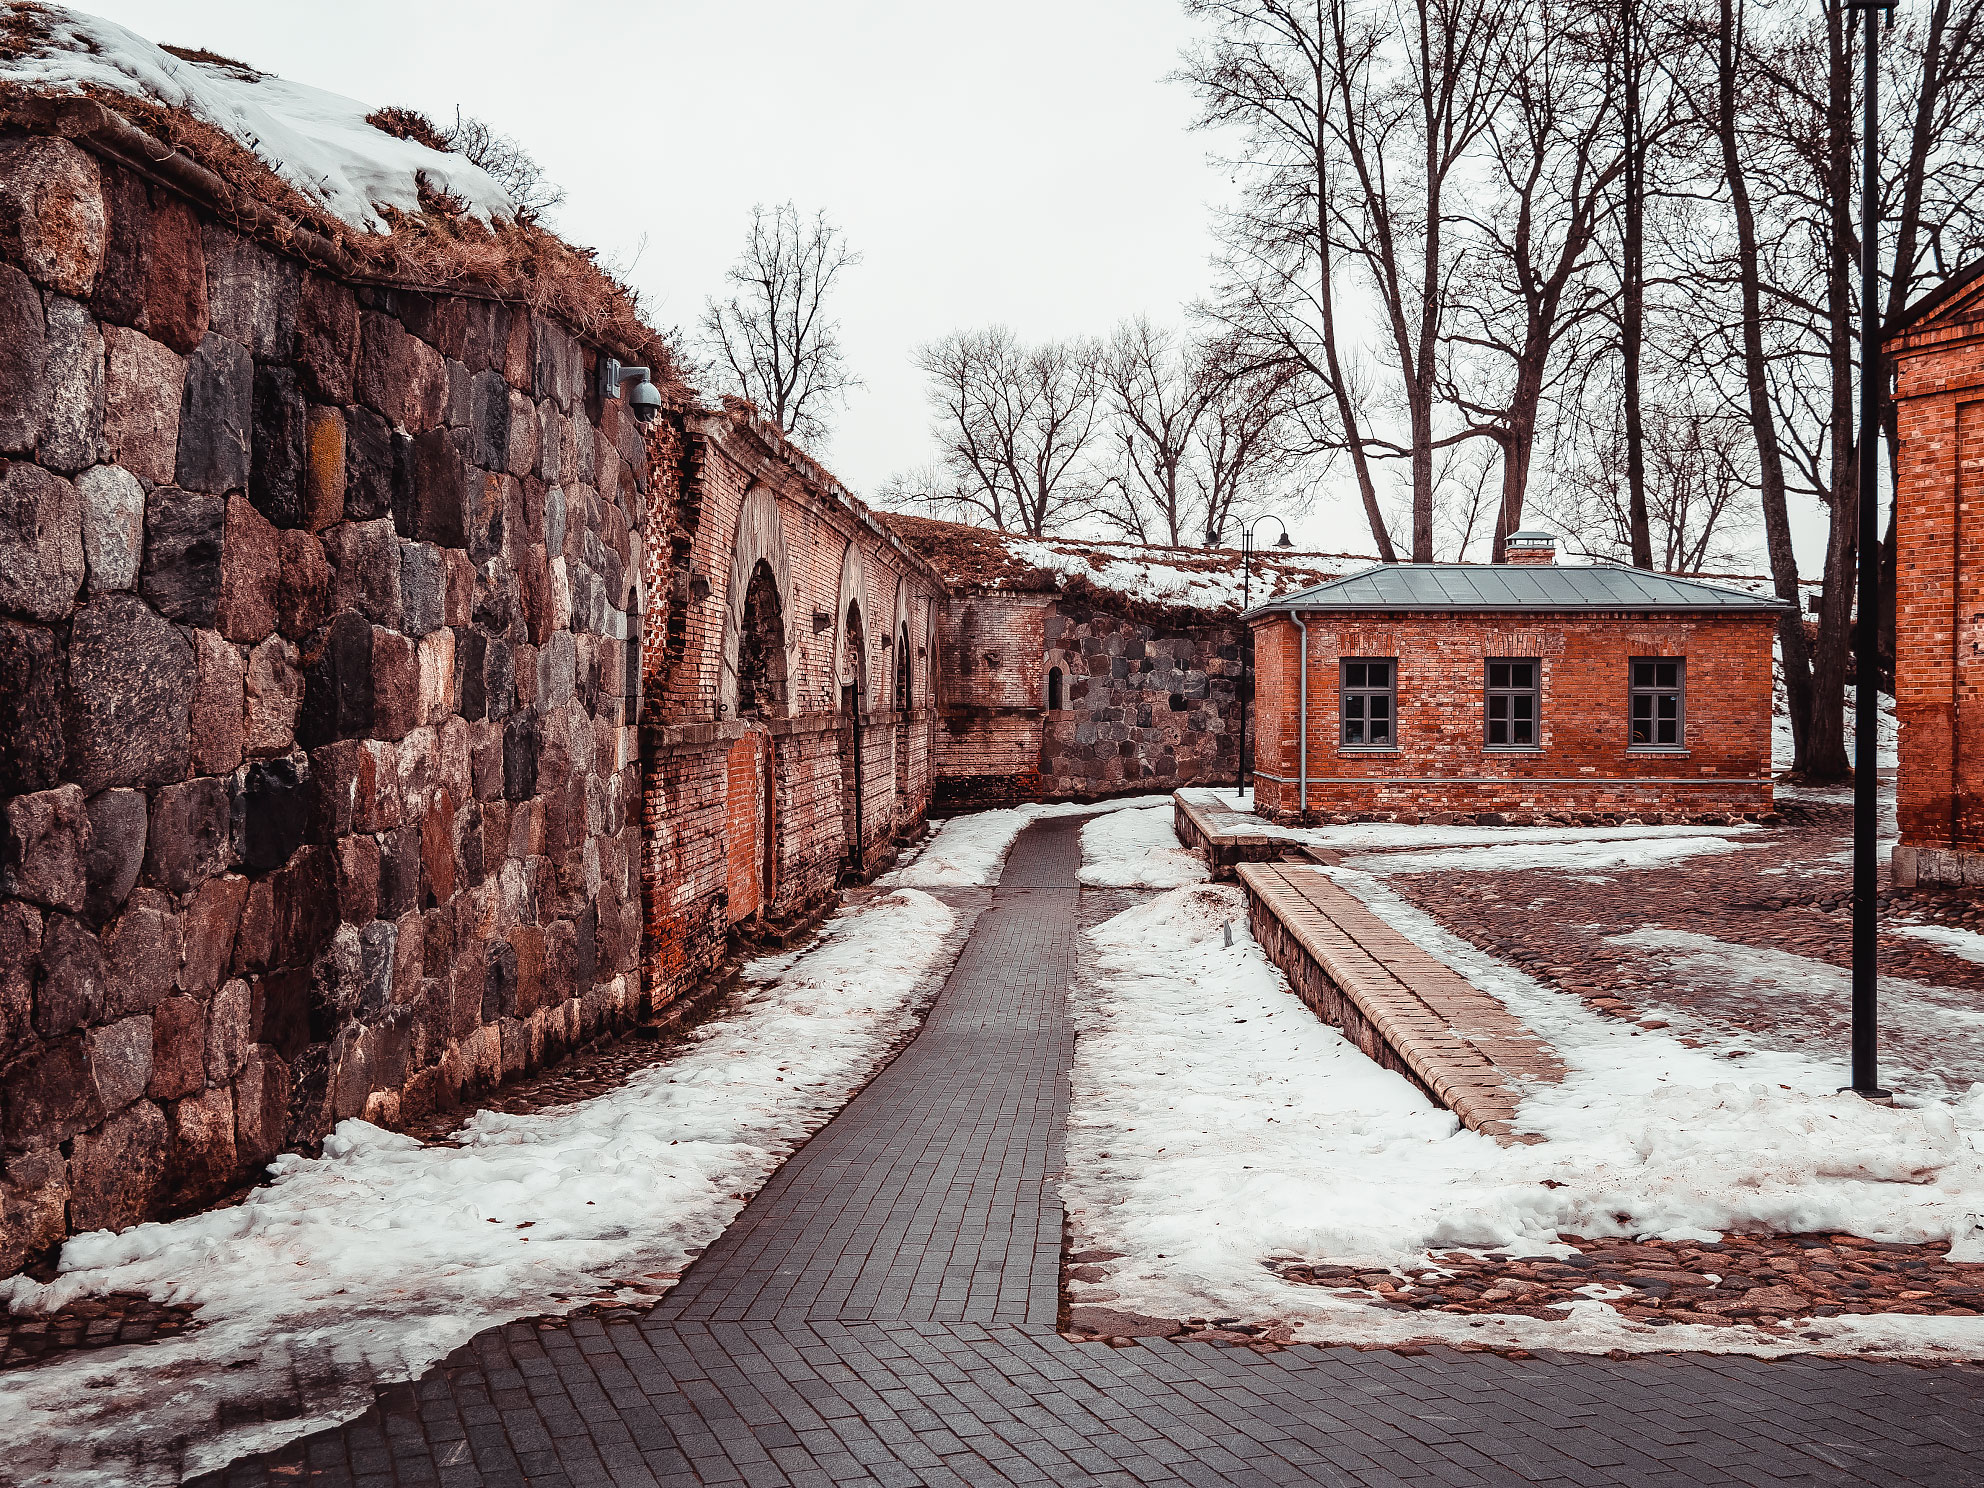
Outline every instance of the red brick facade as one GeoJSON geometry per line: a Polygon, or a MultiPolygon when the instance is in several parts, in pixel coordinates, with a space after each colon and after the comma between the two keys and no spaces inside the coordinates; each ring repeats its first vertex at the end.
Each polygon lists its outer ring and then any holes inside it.
{"type": "Polygon", "coordinates": [[[648,686],[642,732],[644,851],[645,988],[652,1004],[665,1003],[717,967],[737,925],[797,923],[830,901],[845,869],[869,876],[893,860],[898,842],[921,826],[931,798],[933,622],[943,586],[926,565],[815,463],[743,407],[659,423],[650,436],[655,473],[643,671],[648,686]],[[753,576],[771,607],[752,609],[753,576]]]}
{"type": "Polygon", "coordinates": [[[1276,820],[1376,817],[1419,820],[1475,814],[1720,820],[1772,810],[1770,709],[1773,614],[1336,613],[1303,611],[1307,633],[1307,811],[1303,813],[1298,759],[1301,633],[1285,611],[1253,620],[1256,666],[1255,775],[1258,807],[1276,820]],[[1395,658],[1395,748],[1349,749],[1340,743],[1340,661],[1344,658],[1395,658]],[[1629,748],[1629,665],[1634,658],[1683,658],[1685,675],[1681,748],[1629,748]],[[1490,748],[1486,741],[1486,667],[1492,658],[1533,658],[1540,682],[1537,744],[1527,748],[1490,748]]]}
{"type": "Polygon", "coordinates": [[[1924,305],[1888,344],[1897,369],[1898,451],[1896,585],[1896,705],[1900,728],[1899,829],[1894,868],[1897,883],[1984,884],[1984,603],[1984,523],[1976,516],[1984,489],[1984,277],[1972,274],[1924,305]]]}

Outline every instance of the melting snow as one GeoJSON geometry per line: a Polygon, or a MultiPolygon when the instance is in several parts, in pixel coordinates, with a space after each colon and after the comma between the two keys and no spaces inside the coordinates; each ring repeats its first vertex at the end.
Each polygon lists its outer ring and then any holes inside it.
{"type": "Polygon", "coordinates": [[[983,811],[947,819],[931,839],[906,863],[876,881],[884,887],[904,886],[922,888],[988,886],[997,883],[1007,853],[1023,828],[1038,820],[1170,805],[1170,796],[1141,796],[1089,803],[1026,804],[983,811]]]}

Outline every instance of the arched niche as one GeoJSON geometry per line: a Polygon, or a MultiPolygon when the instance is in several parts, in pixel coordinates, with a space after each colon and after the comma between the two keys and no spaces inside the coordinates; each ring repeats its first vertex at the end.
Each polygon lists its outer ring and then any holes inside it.
{"type": "Polygon", "coordinates": [[[790,572],[777,498],[769,486],[755,482],[747,491],[739,513],[728,576],[718,695],[719,717],[736,718],[740,710],[740,650],[748,628],[755,631],[752,648],[778,677],[774,707],[757,711],[789,716],[793,702],[789,680],[797,675],[796,634],[792,610],[790,572]],[[777,612],[767,621],[766,606],[775,599],[777,612]],[[765,594],[768,579],[773,593],[765,594]],[[758,579],[754,598],[753,578],[758,579]]]}
{"type": "Polygon", "coordinates": [[[896,587],[891,630],[892,681],[891,700],[894,707],[905,710],[916,705],[915,686],[918,674],[914,653],[915,633],[911,618],[912,595],[906,578],[899,578],[896,587]]]}
{"type": "Polygon", "coordinates": [[[873,610],[869,602],[869,584],[866,564],[858,543],[850,541],[844,554],[837,593],[835,645],[835,685],[837,691],[854,686],[862,713],[871,712],[873,705],[869,649],[873,610]]]}

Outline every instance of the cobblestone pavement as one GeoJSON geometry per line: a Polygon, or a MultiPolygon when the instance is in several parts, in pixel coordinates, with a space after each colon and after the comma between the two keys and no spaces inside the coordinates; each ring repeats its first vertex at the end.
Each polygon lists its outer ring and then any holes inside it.
{"type": "Polygon", "coordinates": [[[415,1383],[384,1389],[364,1416],[203,1480],[213,1484],[737,1484],[752,1488],[1063,1483],[1595,1484],[1974,1484],[1984,1479],[1984,1372],[1853,1361],[1669,1355],[1630,1359],[1303,1347],[1271,1352],[1151,1339],[1121,1348],[1070,1343],[1053,1327],[1060,1210],[1055,1191],[1071,1039],[1062,1004],[1082,922],[1077,821],[1055,820],[1028,829],[920,1037],[776,1176],[656,1309],[519,1322],[485,1332],[415,1383]]]}

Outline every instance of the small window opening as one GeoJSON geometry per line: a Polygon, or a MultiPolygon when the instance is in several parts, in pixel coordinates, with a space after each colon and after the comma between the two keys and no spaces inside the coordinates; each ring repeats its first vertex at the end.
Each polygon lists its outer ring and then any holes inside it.
{"type": "Polygon", "coordinates": [[[1634,658],[1630,664],[1630,743],[1633,748],[1680,748],[1685,740],[1684,723],[1685,665],[1682,658],[1634,658]]]}
{"type": "Polygon", "coordinates": [[[1341,744],[1347,748],[1395,748],[1395,658],[1346,658],[1341,661],[1340,705],[1341,709],[1341,744]]]}
{"type": "Polygon", "coordinates": [[[1048,673],[1047,686],[1047,711],[1062,711],[1065,707],[1063,670],[1058,667],[1052,667],[1048,673]]]}
{"type": "Polygon", "coordinates": [[[783,706],[786,699],[786,664],[782,607],[775,577],[768,563],[761,558],[754,567],[747,586],[737,660],[739,714],[772,713],[783,706]]]}
{"type": "Polygon", "coordinates": [[[1528,748],[1537,746],[1539,708],[1538,663],[1527,658],[1487,661],[1485,742],[1490,747],[1528,748]]]}
{"type": "Polygon", "coordinates": [[[913,680],[908,629],[906,625],[900,626],[895,648],[896,658],[896,695],[895,706],[900,711],[909,711],[913,701],[913,680]]]}

